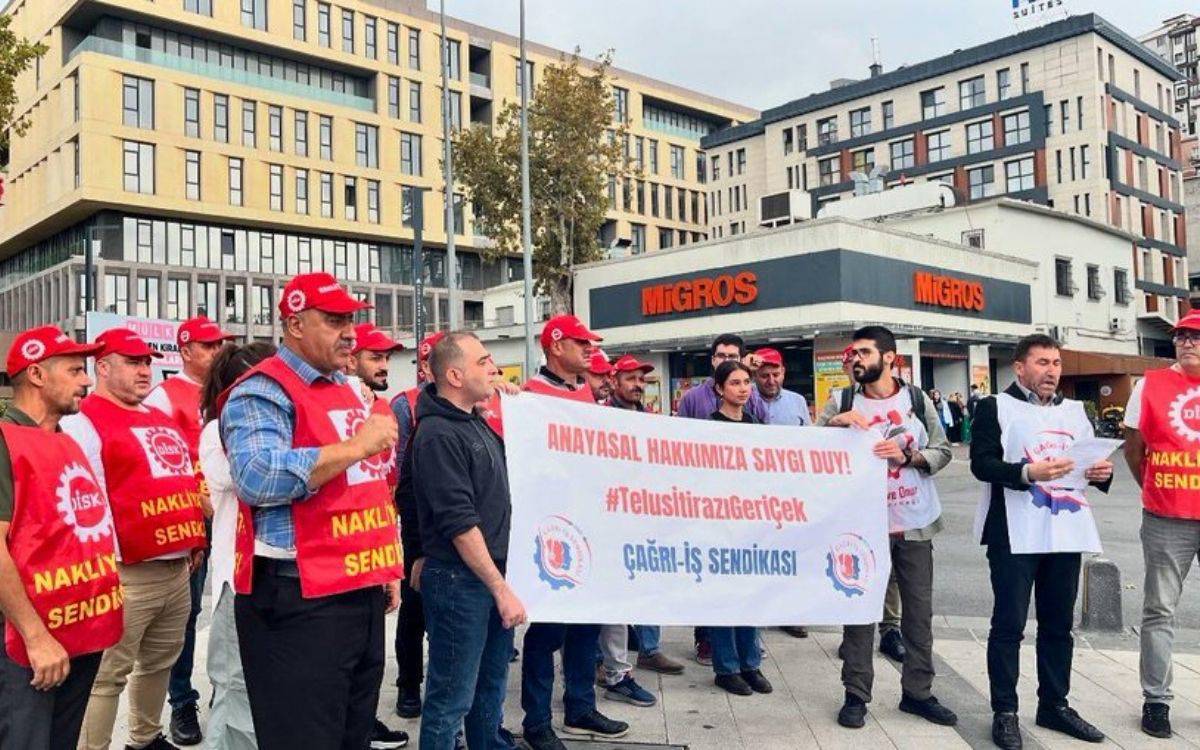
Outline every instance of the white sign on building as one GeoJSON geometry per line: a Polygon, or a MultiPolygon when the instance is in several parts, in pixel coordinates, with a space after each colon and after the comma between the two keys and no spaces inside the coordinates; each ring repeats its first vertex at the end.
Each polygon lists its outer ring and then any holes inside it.
{"type": "Polygon", "coordinates": [[[1065,18],[1069,15],[1066,0],[1009,0],[1011,15],[1018,29],[1022,31],[1065,18]]]}
{"type": "MultiPolygon", "coordinates": [[[[99,334],[116,327],[124,327],[133,331],[146,341],[151,348],[163,354],[162,359],[154,359],[152,363],[152,384],[155,385],[170,375],[180,371],[182,367],[182,360],[178,348],[176,336],[180,323],[175,321],[135,317],[106,312],[88,311],[85,318],[86,337],[89,342],[94,341],[99,334]]],[[[91,368],[92,360],[88,360],[91,368]]]]}

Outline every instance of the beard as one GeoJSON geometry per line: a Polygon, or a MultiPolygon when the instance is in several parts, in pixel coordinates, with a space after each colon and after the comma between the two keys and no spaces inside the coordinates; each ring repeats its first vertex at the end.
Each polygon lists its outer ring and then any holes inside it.
{"type": "Polygon", "coordinates": [[[369,389],[375,392],[382,392],[388,390],[388,385],[386,377],[379,379],[375,379],[363,380],[369,389]]]}
{"type": "Polygon", "coordinates": [[[861,373],[859,367],[854,368],[853,372],[854,380],[861,384],[868,384],[876,382],[882,377],[883,371],[883,364],[881,364],[871,366],[861,365],[861,373]]]}

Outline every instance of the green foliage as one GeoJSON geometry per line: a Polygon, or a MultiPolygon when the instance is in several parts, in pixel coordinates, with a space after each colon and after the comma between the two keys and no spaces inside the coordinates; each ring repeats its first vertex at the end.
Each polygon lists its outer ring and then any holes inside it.
{"type": "MultiPolygon", "coordinates": [[[[24,117],[14,119],[14,112],[18,104],[14,84],[16,78],[32,64],[34,60],[47,52],[48,47],[40,43],[32,43],[17,36],[10,28],[12,17],[6,15],[0,17],[0,153],[7,155],[10,135],[14,133],[18,136],[23,136],[29,125],[28,119],[24,117]]],[[[7,163],[7,157],[2,160],[7,163]]]]}

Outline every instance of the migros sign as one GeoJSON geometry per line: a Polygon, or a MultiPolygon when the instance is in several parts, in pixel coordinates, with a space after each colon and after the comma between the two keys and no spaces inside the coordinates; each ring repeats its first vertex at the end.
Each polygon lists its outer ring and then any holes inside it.
{"type": "Polygon", "coordinates": [[[915,303],[961,310],[983,312],[986,303],[983,283],[975,281],[969,281],[925,271],[916,271],[913,275],[914,299],[915,303]]]}
{"type": "Polygon", "coordinates": [[[751,271],[740,271],[700,277],[646,286],[641,289],[641,308],[643,317],[704,310],[711,308],[723,309],[738,305],[748,305],[758,298],[757,275],[751,271]]]}

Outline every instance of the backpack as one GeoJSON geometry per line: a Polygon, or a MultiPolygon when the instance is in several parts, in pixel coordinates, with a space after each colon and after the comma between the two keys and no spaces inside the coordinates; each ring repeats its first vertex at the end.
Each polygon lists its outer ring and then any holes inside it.
{"type": "MultiPolygon", "coordinates": [[[[913,408],[913,415],[924,424],[925,421],[926,405],[924,392],[916,385],[901,383],[908,389],[913,408]]],[[[849,411],[853,408],[854,386],[852,385],[841,389],[840,396],[840,405],[839,414],[849,411]]]]}

